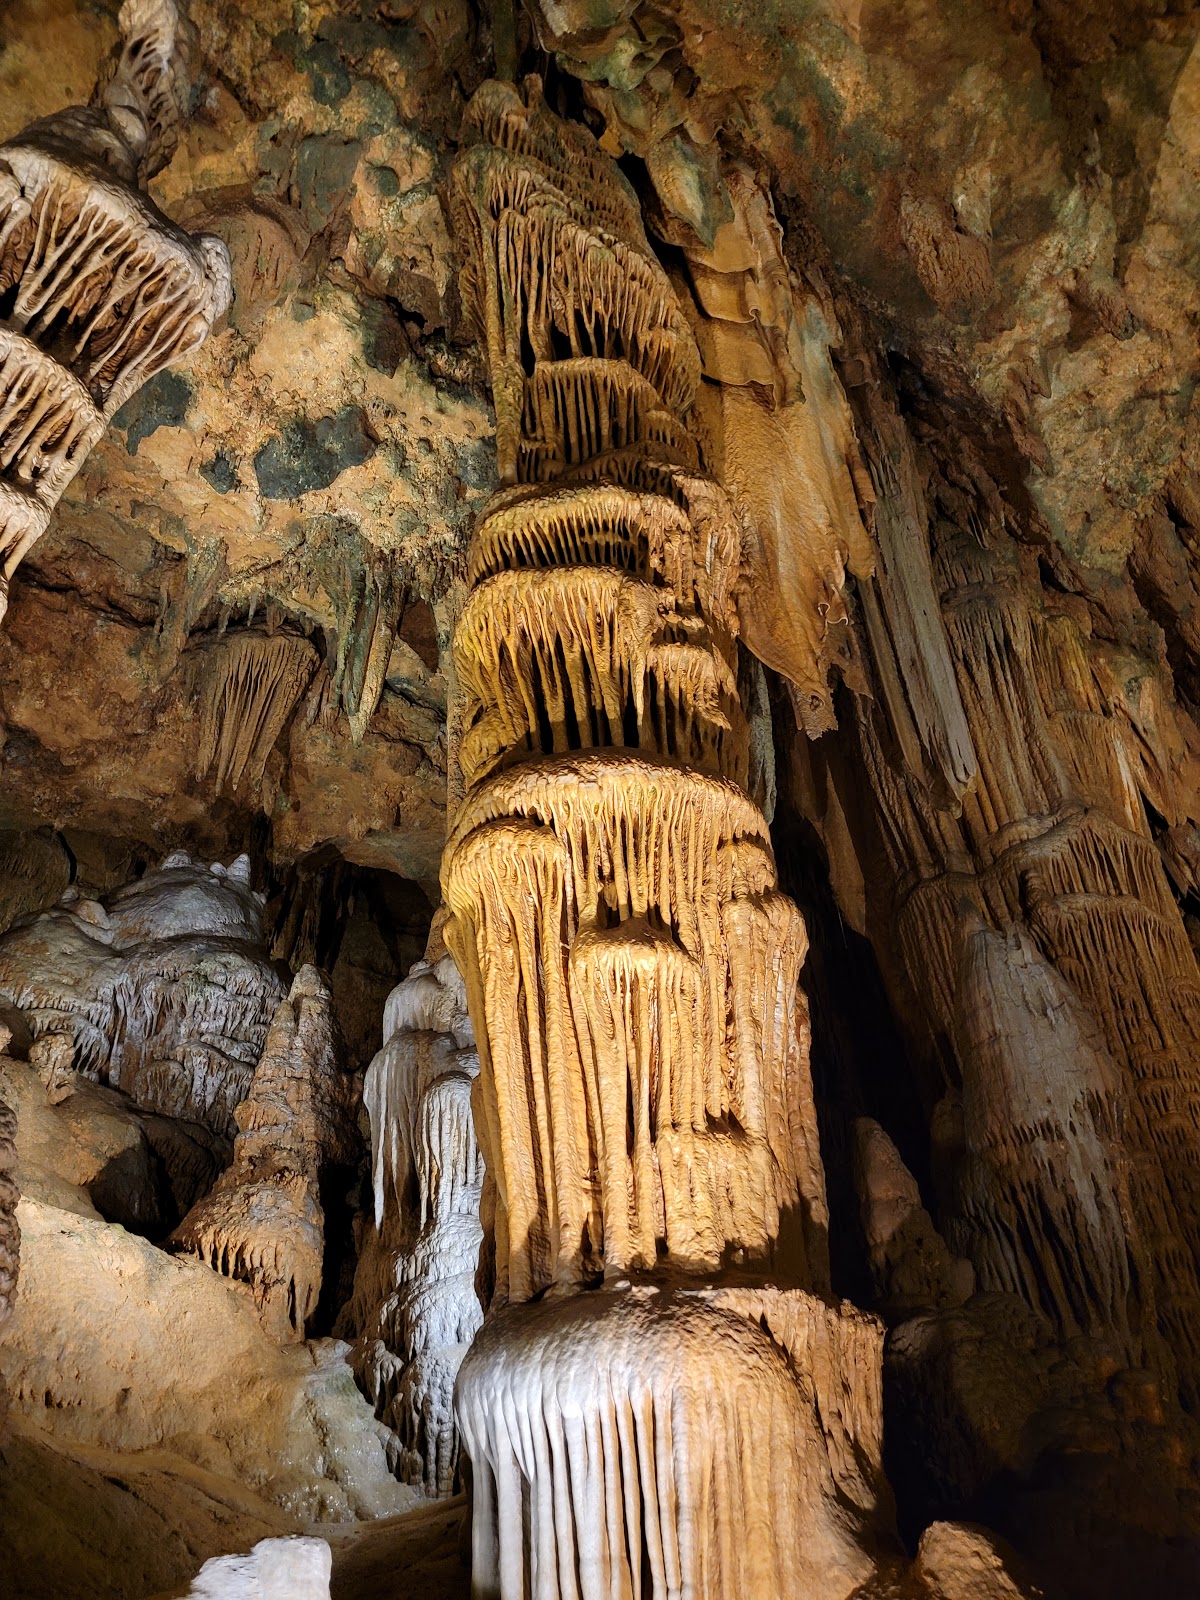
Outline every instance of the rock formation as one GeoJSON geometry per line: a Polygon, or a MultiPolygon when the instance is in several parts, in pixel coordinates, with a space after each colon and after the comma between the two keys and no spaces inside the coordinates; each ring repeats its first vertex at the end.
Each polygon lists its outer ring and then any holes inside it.
{"type": "Polygon", "coordinates": [[[281,1340],[303,1339],[321,1292],[325,1242],[322,1192],[336,1168],[348,1169],[353,1161],[351,1102],[353,1083],[340,1064],[329,989],[316,968],[307,965],[298,973],[272,1021],[246,1096],[233,1113],[238,1127],[231,1164],[211,1191],[191,1209],[172,1236],[172,1247],[200,1257],[221,1274],[249,1282],[263,1325],[281,1340]]]}
{"type": "Polygon", "coordinates": [[[317,651],[304,638],[286,634],[271,635],[243,632],[229,636],[213,650],[203,691],[204,701],[196,768],[202,773],[212,772],[217,790],[235,792],[246,778],[255,789],[262,783],[266,760],[318,665],[317,651]]]}
{"type": "Polygon", "coordinates": [[[1116,1334],[1133,1359],[1140,1355],[1141,1309],[1136,1303],[1136,1285],[1149,1274],[1132,1217],[1122,1137],[1120,1083],[1101,1042],[1087,1039],[1088,1022],[1070,989],[1018,928],[1000,935],[975,918],[965,931],[957,984],[957,1042],[964,1069],[962,1108],[964,1158],[959,1177],[958,1212],[947,1233],[973,1262],[981,1288],[1014,1292],[1049,1318],[1065,1342],[1081,1332],[1116,1334]]]}
{"type": "MultiPolygon", "coordinates": [[[[1127,1254],[1126,1226],[1136,1227],[1152,1266],[1135,1319],[1160,1324],[1172,1350],[1183,1395],[1193,1394],[1198,1284],[1189,1168],[1179,1157],[1200,1122],[1200,1090],[1192,1067],[1200,1018],[1200,971],[1139,797],[1129,791],[1140,755],[1130,749],[1120,721],[1106,710],[1077,623],[1047,602],[1031,603],[1015,548],[997,530],[984,543],[943,526],[934,553],[947,637],[979,767],[979,779],[963,797],[960,818],[931,806],[922,785],[883,754],[878,713],[863,711],[863,740],[893,871],[909,885],[896,912],[901,955],[918,980],[927,1024],[958,1043],[963,1081],[994,1095],[1005,1035],[1022,1037],[1018,1057],[1028,1058],[1038,1023],[1001,1014],[1086,1011],[1085,1021],[1066,1025],[1101,1037],[1082,1046],[1056,1035],[1054,1072],[1069,1100],[1081,1093],[1108,1129],[1125,1116],[1131,1204],[1125,1205],[1114,1159],[1100,1155],[1096,1133],[1063,1112],[1083,1148],[1091,1141],[1097,1165],[1085,1185],[1110,1220],[1093,1224],[1110,1236],[1100,1280],[1110,1282],[1113,1258],[1127,1254]],[[989,958],[959,972],[958,933],[963,898],[994,926],[1017,925],[1007,944],[978,942],[989,958]],[[1121,1068],[1118,1080],[1101,1065],[1074,1067],[1082,1049],[1091,1063],[1112,1057],[1121,1068]],[[1038,957],[1051,964],[1041,979],[1030,970],[1038,957]],[[1076,1072],[1091,1076],[1091,1088],[1076,1087],[1076,1072]]],[[[1108,1294],[1083,1266],[1069,1245],[1080,1293],[1108,1294]]],[[[1052,1258],[1061,1247],[1038,1224],[1035,1251],[1052,1258]]],[[[1119,1288],[1109,1310],[1124,1326],[1126,1295],[1119,1288]]],[[[1033,1149],[1022,1149],[1021,1163],[1038,1160],[1033,1149]]],[[[1056,1159],[1054,1188],[1064,1176],[1056,1159]]],[[[1015,1114],[1006,1096],[1005,1122],[1015,1114]]]]}
{"type": "Polygon", "coordinates": [[[261,1540],[248,1555],[213,1557],[205,1563],[188,1591],[189,1600],[328,1600],[332,1559],[329,1547],[324,1540],[294,1536],[290,1538],[261,1540]]]}
{"type": "MultiPolygon", "coordinates": [[[[9,1316],[15,1296],[20,1256],[20,1230],[16,1215],[19,1194],[12,1172],[16,1157],[15,1148],[16,1118],[4,1099],[0,1099],[0,1325],[9,1316]]],[[[2,1441],[7,1410],[7,1394],[2,1377],[0,1377],[0,1441],[2,1441]]]]}
{"type": "Polygon", "coordinates": [[[235,1108],[245,1099],[283,988],[262,949],[262,896],[249,888],[249,859],[205,867],[181,851],[100,902],[69,897],[53,910],[18,925],[0,940],[0,998],[20,1014],[33,1036],[32,1051],[48,1070],[72,1069],[121,1089],[140,1107],[202,1123],[225,1137],[235,1133],[235,1108]]]}
{"type": "Polygon", "coordinates": [[[483,1170],[471,1114],[472,1089],[480,1069],[462,981],[448,953],[416,964],[389,998],[384,1019],[385,1043],[368,1068],[363,1094],[371,1125],[373,1219],[361,1248],[353,1312],[358,1335],[353,1362],[360,1383],[393,1435],[397,1475],[433,1495],[449,1495],[460,1485],[460,1443],[453,1412],[454,1381],[463,1358],[483,1319],[475,1279],[483,1234],[479,1219],[483,1170]]]}
{"type": "Polygon", "coordinates": [[[86,108],[76,106],[37,122],[0,148],[0,614],[6,609],[12,572],[46,528],[52,510],[115,412],[158,371],[198,347],[230,303],[230,262],[224,243],[207,234],[194,238],[175,227],[149,200],[141,186],[167,163],[177,144],[188,89],[180,58],[176,0],[125,0],[120,15],[121,43],[86,108]]]}
{"type": "Polygon", "coordinates": [[[455,1411],[473,1467],[473,1585],[478,1595],[595,1598],[645,1583],[651,1592],[768,1596],[798,1584],[814,1594],[848,1595],[871,1569],[853,1526],[871,1517],[879,1488],[879,1345],[874,1325],[818,1298],[828,1285],[824,1190],[797,979],[808,941],[796,908],[778,893],[766,823],[746,794],[747,729],[737,701],[735,621],[729,597],[740,557],[739,529],[719,488],[697,472],[697,449],[683,419],[699,377],[697,354],[671,287],[648,246],[634,194],[584,129],[553,116],[532,79],[523,93],[494,82],[479,90],[467,116],[475,141],[455,166],[454,210],[466,254],[462,292],[489,351],[503,492],[481,521],[471,548],[472,589],[454,640],[462,700],[459,757],[466,786],[443,861],[448,941],[463,971],[480,1054],[477,1124],[486,1164],[484,1218],[495,1247],[495,1285],[488,1317],[459,1374],[455,1411]],[[744,1443],[753,1432],[775,1465],[768,1496],[744,1443]]]}

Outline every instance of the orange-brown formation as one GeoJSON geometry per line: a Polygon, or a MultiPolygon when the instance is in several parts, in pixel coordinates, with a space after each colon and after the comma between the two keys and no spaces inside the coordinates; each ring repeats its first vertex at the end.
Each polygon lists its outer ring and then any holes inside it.
{"type": "Polygon", "coordinates": [[[86,108],[75,107],[34,124],[0,149],[0,617],[7,606],[8,581],[26,552],[45,530],[52,510],[118,408],[158,371],[199,347],[229,303],[230,267],[224,244],[210,236],[190,237],[161,214],[139,186],[164,166],[176,147],[186,87],[179,65],[175,0],[125,0],[120,16],[122,44],[86,108]]]}
{"type": "Polygon", "coordinates": [[[526,92],[485,84],[467,114],[474,142],[455,167],[453,207],[466,253],[462,290],[491,360],[503,489],[480,519],[469,556],[472,590],[454,639],[464,794],[442,864],[448,940],[464,975],[481,1060],[474,1114],[486,1165],[484,1217],[496,1250],[491,1315],[460,1371],[456,1412],[474,1471],[474,1593],[516,1600],[654,1593],[768,1600],[801,1577],[815,1595],[847,1596],[871,1568],[853,1533],[878,1492],[878,1327],[820,1300],[828,1285],[825,1194],[807,1057],[808,1019],[797,985],[808,939],[797,908],[779,892],[766,822],[747,794],[750,735],[738,695],[735,591],[744,532],[725,494],[702,473],[687,416],[699,380],[699,355],[666,275],[649,250],[634,194],[585,131],[550,114],[532,80],[526,92]],[[779,1493],[762,1498],[743,1440],[765,1426],[779,1493]],[[826,1425],[833,1392],[849,1396],[840,1445],[826,1425]],[[864,1476],[849,1494],[838,1473],[856,1455],[864,1476]]]}
{"type": "Polygon", "coordinates": [[[246,779],[252,788],[262,783],[266,760],[319,664],[316,650],[305,638],[292,634],[264,635],[249,631],[232,634],[211,652],[204,681],[197,765],[198,773],[212,772],[218,792],[236,792],[246,779]]]}
{"type": "Polygon", "coordinates": [[[350,1165],[352,1150],[351,1080],[338,1062],[330,991],[316,968],[302,967],[273,1020],[247,1096],[235,1112],[238,1129],[232,1163],[209,1194],[194,1206],[172,1235],[172,1247],[199,1256],[221,1274],[249,1282],[263,1325],[282,1341],[301,1339],[317,1305],[322,1280],[324,1231],[321,1184],[328,1168],[350,1165]]]}

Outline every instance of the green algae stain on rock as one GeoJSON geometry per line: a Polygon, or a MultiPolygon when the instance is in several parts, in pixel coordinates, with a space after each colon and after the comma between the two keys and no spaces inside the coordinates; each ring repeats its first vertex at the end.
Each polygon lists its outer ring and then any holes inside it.
{"type": "Polygon", "coordinates": [[[221,450],[210,461],[202,462],[198,469],[202,478],[220,494],[228,494],[238,485],[236,466],[229,456],[221,450]]]}
{"type": "Polygon", "coordinates": [[[303,140],[297,149],[294,168],[298,206],[306,226],[314,235],[322,231],[348,196],[361,153],[361,144],[357,141],[344,141],[331,136],[315,135],[303,140]]]}

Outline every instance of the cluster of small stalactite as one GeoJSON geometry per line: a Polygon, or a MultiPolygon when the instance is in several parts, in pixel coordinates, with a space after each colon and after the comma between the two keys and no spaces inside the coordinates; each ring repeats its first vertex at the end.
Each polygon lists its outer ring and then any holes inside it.
{"type": "Polygon", "coordinates": [[[452,199],[456,230],[467,247],[462,296],[487,349],[495,399],[500,476],[503,482],[550,482],[582,463],[632,448],[694,468],[697,448],[681,421],[699,382],[699,354],[669,281],[646,240],[636,195],[614,166],[602,157],[585,131],[560,122],[539,100],[526,105],[512,87],[492,82],[480,90],[467,113],[465,135],[476,140],[456,165],[452,199]]]}
{"type": "Polygon", "coordinates": [[[252,787],[262,782],[266,761],[318,665],[317,651],[305,638],[287,634],[268,635],[246,632],[228,638],[215,648],[203,686],[197,764],[199,774],[212,772],[218,792],[235,793],[246,779],[252,787]]]}
{"type": "Polygon", "coordinates": [[[455,662],[466,703],[460,761],[468,784],[484,779],[503,756],[625,746],[656,752],[745,783],[748,741],[737,693],[734,664],[716,647],[703,618],[678,611],[671,593],[610,568],[577,566],[551,570],[503,572],[477,585],[465,609],[457,636],[455,662]]]}
{"type": "Polygon", "coordinates": [[[456,1410],[473,1466],[475,1592],[516,1600],[624,1594],[766,1600],[812,1579],[814,1595],[846,1596],[869,1570],[854,1525],[876,1509],[880,1330],[867,1319],[839,1338],[847,1313],[812,1296],[828,1290],[827,1217],[799,977],[808,939],[798,910],[779,893],[767,824],[747,793],[751,738],[738,693],[735,596],[744,528],[723,491],[701,472],[687,412],[698,383],[699,357],[668,280],[647,246],[634,193],[585,132],[551,115],[532,80],[525,91],[489,83],[472,102],[451,195],[466,258],[461,286],[492,366],[503,490],[483,513],[469,552],[472,590],[455,635],[459,762],[466,789],[442,862],[447,941],[463,973],[480,1056],[474,1116],[486,1167],[482,1204],[495,1282],[488,1321],[460,1372],[456,1410]],[[773,1490],[764,1497],[744,1442],[771,1459],[773,1490]],[[835,1419],[837,1392],[857,1396],[835,1419]]]}
{"type": "Polygon", "coordinates": [[[210,237],[191,238],[162,215],[137,186],[168,160],[177,140],[182,86],[176,47],[178,20],[174,0],[127,0],[121,11],[122,46],[88,108],[73,108],[35,124],[0,149],[0,616],[7,601],[8,580],[28,549],[41,536],[56,503],[112,416],[154,373],[198,348],[229,303],[231,266],[223,243],[210,237]]]}

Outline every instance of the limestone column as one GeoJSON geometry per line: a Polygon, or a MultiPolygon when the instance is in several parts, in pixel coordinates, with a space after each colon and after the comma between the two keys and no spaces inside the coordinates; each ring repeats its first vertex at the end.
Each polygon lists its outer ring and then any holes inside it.
{"type": "Polygon", "coordinates": [[[448,942],[464,975],[480,1060],[474,1114],[486,1165],[483,1218],[495,1244],[495,1291],[484,1326],[459,1372],[455,1415],[473,1470],[473,1595],[513,1600],[607,1600],[616,1595],[738,1600],[848,1596],[872,1569],[861,1538],[880,1488],[880,1328],[869,1318],[829,1302],[825,1202],[799,976],[808,941],[799,911],[779,892],[766,822],[746,792],[749,736],[737,693],[735,609],[740,528],[722,492],[702,470],[687,417],[700,375],[697,351],[668,279],[647,243],[635,194],[585,130],[553,116],[532,79],[524,92],[492,82],[473,100],[452,190],[465,296],[491,363],[502,490],[478,521],[470,551],[470,595],[455,637],[463,795],[442,863],[448,942]]]}

